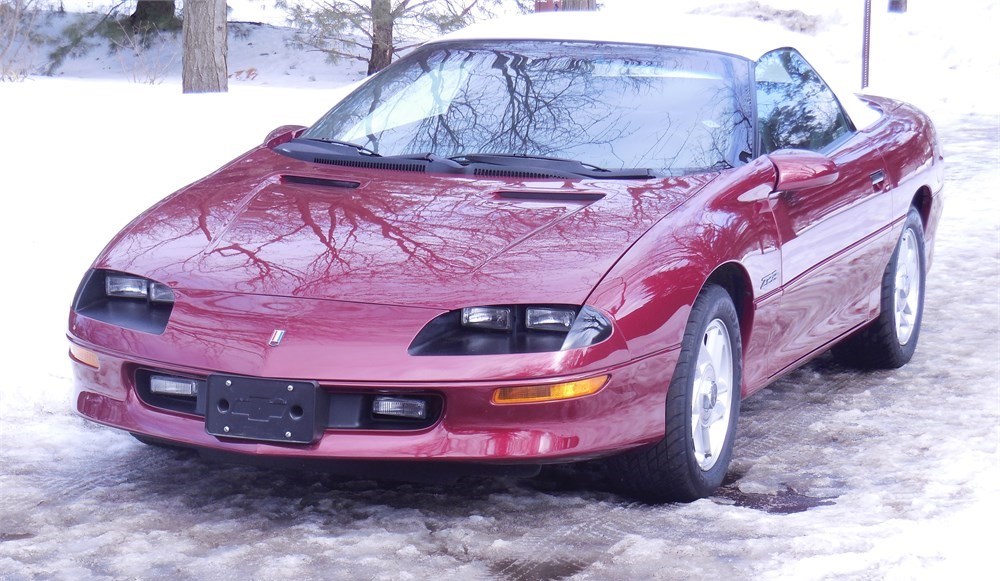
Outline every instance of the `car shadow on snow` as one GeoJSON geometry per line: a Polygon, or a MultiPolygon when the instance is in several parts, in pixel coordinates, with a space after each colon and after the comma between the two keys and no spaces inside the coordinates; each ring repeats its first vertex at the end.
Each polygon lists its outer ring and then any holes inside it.
{"type": "MultiPolygon", "coordinates": [[[[145,479],[146,491],[170,496],[175,490],[176,481],[198,481],[198,495],[183,495],[183,501],[191,510],[200,511],[226,504],[232,511],[244,507],[248,515],[280,499],[281,514],[270,514],[269,518],[294,519],[295,511],[336,510],[375,504],[396,509],[417,509],[444,517],[472,514],[492,514],[497,495],[513,500],[532,496],[536,502],[559,504],[566,501],[597,502],[624,506],[635,505],[634,501],[618,495],[602,464],[598,461],[547,466],[537,476],[529,478],[486,476],[465,476],[448,483],[418,483],[399,480],[362,478],[312,470],[281,470],[204,460],[191,450],[145,450],[149,454],[173,456],[160,459],[179,463],[169,470],[174,478],[166,479],[152,473],[145,479]]],[[[781,490],[765,493],[741,491],[738,484],[745,474],[732,468],[722,487],[709,499],[717,504],[753,509],[773,514],[790,514],[833,504],[832,498],[807,496],[788,484],[781,490]]],[[[162,461],[149,466],[155,472],[157,467],[165,468],[162,461]]],[[[368,511],[362,510],[356,516],[363,519],[368,511]]]]}

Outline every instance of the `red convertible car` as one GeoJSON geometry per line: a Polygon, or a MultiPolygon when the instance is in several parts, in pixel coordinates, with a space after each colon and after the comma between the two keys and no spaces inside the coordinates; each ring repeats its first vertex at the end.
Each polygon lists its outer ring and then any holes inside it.
{"type": "Polygon", "coordinates": [[[842,361],[865,367],[897,368],[911,359],[919,337],[926,272],[941,211],[942,157],[932,123],[916,108],[894,100],[834,93],[803,55],[768,34],[703,34],[715,19],[677,25],[615,28],[602,14],[562,14],[522,17],[515,26],[482,25],[427,43],[360,85],[311,127],[279,127],[263,144],[155,205],[118,233],[86,273],[72,304],[68,334],[75,373],[76,410],[87,419],[128,431],[143,441],[245,459],[303,461],[409,470],[486,467],[534,470],[539,465],[604,458],[623,493],[648,501],[688,501],[709,495],[721,484],[731,457],[741,399],[831,348],[842,361]],[[763,46],[735,45],[750,36],[763,46]]]}

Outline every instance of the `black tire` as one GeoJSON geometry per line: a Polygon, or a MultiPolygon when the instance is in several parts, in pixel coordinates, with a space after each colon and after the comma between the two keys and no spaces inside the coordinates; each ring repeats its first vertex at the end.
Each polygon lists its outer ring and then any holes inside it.
{"type": "Polygon", "coordinates": [[[926,270],[926,263],[922,221],[916,209],[911,207],[909,211],[899,240],[884,273],[881,285],[881,303],[879,316],[865,327],[832,349],[835,357],[842,364],[865,369],[888,369],[899,368],[910,361],[916,349],[922,320],[926,270]],[[912,304],[909,308],[897,309],[900,300],[912,304]],[[915,273],[919,278],[914,285],[909,281],[915,273]],[[912,301],[912,291],[902,287],[918,290],[917,295],[912,301]],[[907,268],[906,263],[914,261],[917,267],[907,268]],[[897,324],[902,320],[907,320],[909,324],[897,324]],[[915,252],[915,256],[911,255],[907,251],[915,252]]]}
{"type": "MultiPolygon", "coordinates": [[[[737,312],[728,293],[717,285],[708,285],[701,291],[694,304],[685,331],[677,364],[667,393],[666,404],[666,428],[664,438],[655,444],[629,451],[609,459],[608,464],[611,479],[622,494],[646,502],[690,502],[710,495],[722,484],[731,458],[739,412],[742,363],[742,350],[737,312]],[[706,374],[698,371],[699,356],[712,333],[721,339],[723,333],[728,337],[731,377],[727,398],[716,398],[718,384],[715,380],[705,381],[706,374]],[[696,450],[694,405],[699,397],[702,401],[702,420],[709,407],[728,402],[729,420],[717,419],[725,425],[725,437],[717,439],[715,454],[706,455],[696,450]],[[711,401],[696,382],[700,386],[711,385],[711,401]]],[[[700,447],[704,448],[703,440],[699,438],[700,447]]],[[[714,367],[711,376],[716,379],[714,367]]]]}

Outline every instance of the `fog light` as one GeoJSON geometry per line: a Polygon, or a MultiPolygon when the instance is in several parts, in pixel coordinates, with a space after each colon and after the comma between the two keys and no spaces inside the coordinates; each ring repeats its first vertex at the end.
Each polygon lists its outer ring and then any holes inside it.
{"type": "Polygon", "coordinates": [[[372,410],[374,414],[379,415],[411,418],[418,419],[426,419],[427,415],[426,403],[424,400],[407,398],[389,397],[380,396],[375,398],[372,410]]]}
{"type": "Polygon", "coordinates": [[[153,375],[150,379],[150,391],[155,394],[192,397],[197,395],[197,381],[193,379],[153,375]]]}
{"type": "Polygon", "coordinates": [[[595,393],[603,387],[610,376],[600,376],[581,380],[549,385],[523,386],[500,388],[494,391],[492,399],[493,404],[508,404],[527,403],[562,400],[580,397],[595,393]]]}

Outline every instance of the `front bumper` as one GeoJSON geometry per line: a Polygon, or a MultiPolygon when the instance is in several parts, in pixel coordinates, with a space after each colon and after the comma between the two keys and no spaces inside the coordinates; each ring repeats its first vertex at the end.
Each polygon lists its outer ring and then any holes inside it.
{"type": "MultiPolygon", "coordinates": [[[[145,369],[205,378],[212,372],[117,355],[72,337],[73,342],[100,354],[99,370],[74,361],[76,410],[85,418],[152,439],[201,450],[236,454],[251,459],[375,460],[382,461],[434,460],[485,463],[543,464],[590,459],[655,441],[663,436],[665,391],[676,363],[677,350],[670,350],[600,370],[612,378],[598,393],[576,399],[515,405],[494,405],[490,398],[497,387],[581,379],[581,375],[546,378],[542,380],[376,383],[317,380],[322,390],[330,394],[348,393],[437,394],[443,405],[433,425],[414,430],[326,428],[315,441],[305,444],[270,443],[219,437],[207,433],[204,416],[154,407],[141,399],[136,389],[137,374],[145,369]]],[[[585,376],[598,375],[589,369],[585,376]]]]}

